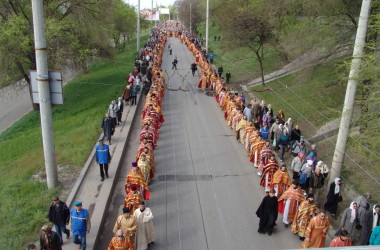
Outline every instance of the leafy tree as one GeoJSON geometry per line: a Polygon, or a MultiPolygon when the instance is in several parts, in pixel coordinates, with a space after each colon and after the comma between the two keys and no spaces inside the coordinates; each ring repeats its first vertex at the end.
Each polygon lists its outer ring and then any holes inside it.
{"type": "MultiPolygon", "coordinates": [[[[86,69],[88,64],[91,60],[92,56],[109,57],[113,55],[111,39],[120,50],[124,50],[126,39],[133,35],[136,24],[136,15],[131,7],[126,4],[121,0],[44,0],[44,10],[49,69],[58,69],[65,65],[78,68],[86,69]]],[[[28,70],[36,70],[33,35],[33,27],[30,0],[9,0],[0,2],[0,84],[10,83],[22,76],[30,84],[28,70]]]]}

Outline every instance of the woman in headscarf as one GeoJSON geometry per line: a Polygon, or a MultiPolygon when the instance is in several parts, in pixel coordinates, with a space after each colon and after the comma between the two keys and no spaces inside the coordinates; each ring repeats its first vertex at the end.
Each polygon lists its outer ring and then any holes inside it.
{"type": "Polygon", "coordinates": [[[327,195],[327,200],[325,204],[324,205],[324,209],[330,212],[331,213],[333,218],[336,219],[336,215],[338,203],[341,199],[341,193],[340,186],[342,182],[340,178],[337,177],[330,185],[329,191],[327,195]]]}
{"type": "Polygon", "coordinates": [[[355,233],[355,229],[358,219],[358,212],[357,208],[358,206],[356,202],[351,202],[350,207],[345,209],[341,220],[340,229],[336,232],[335,236],[339,236],[342,229],[344,229],[348,231],[348,235],[351,240],[353,241],[354,233],[355,233]]]}
{"type": "Polygon", "coordinates": [[[289,134],[293,128],[293,123],[292,118],[288,118],[288,119],[286,123],[288,124],[288,128],[290,129],[289,134]]]}

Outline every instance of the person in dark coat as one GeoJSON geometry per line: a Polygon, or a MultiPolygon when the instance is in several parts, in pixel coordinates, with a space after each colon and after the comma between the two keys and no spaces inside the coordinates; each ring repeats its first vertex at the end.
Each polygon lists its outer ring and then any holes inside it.
{"type": "Polygon", "coordinates": [[[272,188],[269,192],[269,196],[265,196],[256,212],[256,214],[260,219],[258,232],[262,234],[268,233],[266,234],[271,235],[273,231],[274,226],[278,216],[278,203],[277,198],[275,195],[276,191],[272,188]]]}
{"type": "Polygon", "coordinates": [[[226,74],[226,82],[227,84],[230,83],[231,75],[230,71],[228,70],[226,74]]]}
{"type": "Polygon", "coordinates": [[[342,182],[340,178],[337,177],[330,185],[329,191],[327,197],[327,201],[324,205],[324,209],[330,212],[331,213],[333,218],[336,219],[336,215],[338,203],[341,199],[341,193],[340,186],[342,182]]]}
{"type": "Polygon", "coordinates": [[[369,243],[370,236],[372,231],[373,221],[373,213],[372,209],[368,209],[364,211],[363,211],[359,218],[360,224],[362,228],[361,227],[360,240],[360,245],[368,245],[369,243]]]}
{"type": "Polygon", "coordinates": [[[223,73],[223,68],[221,65],[218,69],[218,74],[220,79],[223,73]]]}
{"type": "Polygon", "coordinates": [[[40,249],[43,250],[62,250],[62,246],[60,238],[56,232],[52,231],[50,227],[46,225],[41,228],[40,243],[40,249]]]}
{"type": "Polygon", "coordinates": [[[55,227],[55,230],[59,237],[60,237],[61,243],[63,242],[62,233],[65,233],[67,240],[70,236],[70,232],[66,227],[69,223],[70,215],[70,211],[65,202],[61,201],[58,196],[54,196],[51,205],[49,209],[48,217],[49,221],[53,223],[55,227]]]}
{"type": "Polygon", "coordinates": [[[357,199],[358,211],[358,218],[360,226],[363,226],[361,222],[362,221],[362,217],[365,211],[369,210],[370,208],[370,204],[371,194],[368,192],[366,192],[357,199]]]}
{"type": "Polygon", "coordinates": [[[115,126],[114,122],[113,124],[113,119],[110,118],[108,113],[106,113],[105,116],[102,121],[101,127],[103,130],[104,131],[104,135],[107,139],[109,141],[109,145],[111,145],[111,137],[112,137],[115,126]]]}

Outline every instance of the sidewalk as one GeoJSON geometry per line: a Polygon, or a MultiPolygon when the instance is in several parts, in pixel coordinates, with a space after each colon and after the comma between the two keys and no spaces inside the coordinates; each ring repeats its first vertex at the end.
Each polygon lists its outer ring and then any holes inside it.
{"type": "MultiPolygon", "coordinates": [[[[112,138],[112,144],[110,145],[111,161],[109,165],[109,178],[107,178],[101,183],[100,178],[99,167],[94,159],[95,153],[95,145],[78,178],[74,185],[66,202],[70,209],[77,200],[83,202],[83,208],[88,209],[91,217],[91,230],[87,237],[87,249],[93,249],[96,245],[99,238],[99,231],[104,222],[104,211],[108,206],[111,198],[110,194],[114,187],[117,179],[114,178],[121,168],[120,164],[120,160],[126,149],[126,142],[130,135],[131,124],[135,118],[139,116],[136,112],[137,106],[140,105],[141,99],[146,99],[139,94],[137,97],[137,105],[133,106],[124,106],[124,111],[122,117],[122,123],[116,127],[115,132],[112,138]]],[[[70,250],[78,248],[72,241],[72,235],[69,240],[64,239],[63,249],[70,250]]],[[[103,134],[99,137],[102,138],[103,134]]]]}

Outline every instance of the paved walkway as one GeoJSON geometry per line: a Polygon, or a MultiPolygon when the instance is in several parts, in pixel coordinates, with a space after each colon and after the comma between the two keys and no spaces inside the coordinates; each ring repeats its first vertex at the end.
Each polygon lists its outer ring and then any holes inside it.
{"type": "MultiPolygon", "coordinates": [[[[282,216],[277,221],[278,226],[271,237],[257,233],[258,221],[255,212],[264,195],[264,190],[259,185],[259,179],[252,165],[244,154],[243,146],[236,142],[233,131],[227,126],[222,114],[217,106],[213,97],[208,96],[196,87],[199,77],[194,77],[189,73],[190,65],[194,59],[188,50],[174,38],[170,38],[167,44],[172,44],[173,50],[172,57],[164,53],[163,68],[168,76],[167,81],[172,89],[186,88],[191,91],[166,91],[163,103],[165,122],[160,131],[160,137],[155,155],[157,169],[155,178],[150,186],[151,194],[151,200],[147,202],[155,216],[154,221],[157,232],[157,241],[148,249],[238,249],[269,250],[299,248],[301,242],[289,230],[284,228],[281,222],[282,216]],[[178,70],[174,72],[171,68],[171,63],[175,55],[179,58],[178,70]]],[[[111,231],[116,217],[121,211],[124,194],[123,190],[125,178],[138,145],[138,137],[134,135],[128,143],[130,150],[126,153],[122,163],[126,168],[117,178],[118,182],[115,187],[108,210],[97,249],[105,249],[112,236],[111,231]]],[[[136,128],[141,129],[134,123],[131,135],[137,134],[136,128]]]]}

